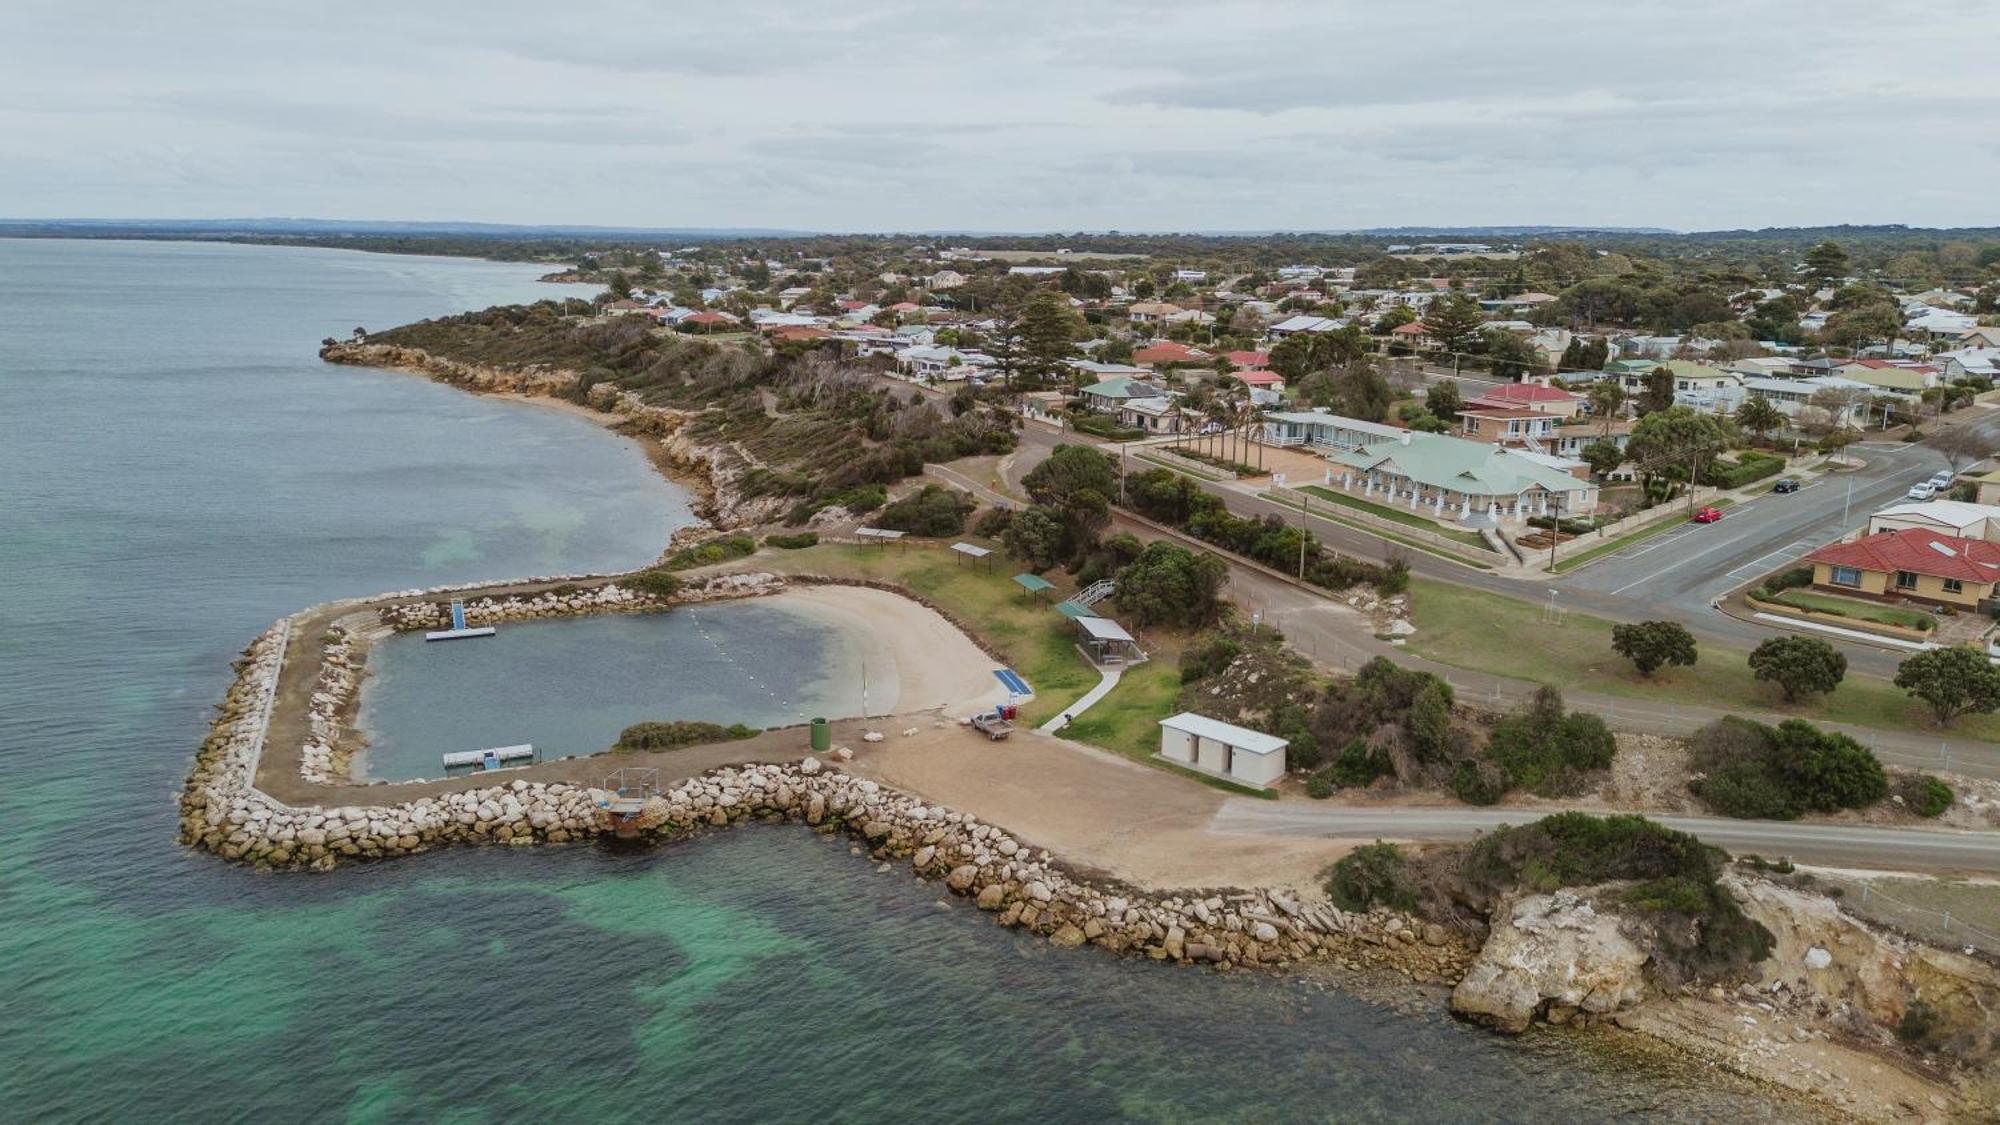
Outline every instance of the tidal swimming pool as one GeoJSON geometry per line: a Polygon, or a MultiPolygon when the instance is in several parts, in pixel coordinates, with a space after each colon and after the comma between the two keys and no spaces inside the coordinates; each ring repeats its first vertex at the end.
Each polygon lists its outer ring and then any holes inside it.
{"type": "MultiPolygon", "coordinates": [[[[532,743],[541,759],[606,751],[626,726],[647,720],[691,720],[765,727],[795,724],[816,715],[840,717],[863,713],[861,638],[781,598],[678,607],[663,613],[609,615],[501,625],[495,637],[426,643],[420,634],[397,634],[374,645],[361,695],[358,726],[370,744],[360,766],[366,777],[395,781],[446,775],[439,756],[447,752],[532,743]]],[[[868,686],[867,713],[883,713],[895,704],[895,689],[879,679],[868,686]]]]}

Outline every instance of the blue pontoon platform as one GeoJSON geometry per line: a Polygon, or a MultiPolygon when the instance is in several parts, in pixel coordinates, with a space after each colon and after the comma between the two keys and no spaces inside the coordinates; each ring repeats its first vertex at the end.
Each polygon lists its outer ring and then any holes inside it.
{"type": "Polygon", "coordinates": [[[425,641],[439,641],[477,637],[492,636],[496,634],[496,628],[491,626],[477,627],[468,627],[462,600],[453,600],[450,606],[451,628],[446,630],[430,631],[425,634],[425,641]]]}

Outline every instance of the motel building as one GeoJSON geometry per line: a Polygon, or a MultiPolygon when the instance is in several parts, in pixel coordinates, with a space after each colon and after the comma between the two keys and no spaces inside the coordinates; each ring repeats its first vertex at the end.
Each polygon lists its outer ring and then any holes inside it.
{"type": "Polygon", "coordinates": [[[1258,788],[1271,788],[1284,776],[1286,739],[1216,720],[1187,711],[1161,720],[1161,758],[1200,772],[1258,788]]]}

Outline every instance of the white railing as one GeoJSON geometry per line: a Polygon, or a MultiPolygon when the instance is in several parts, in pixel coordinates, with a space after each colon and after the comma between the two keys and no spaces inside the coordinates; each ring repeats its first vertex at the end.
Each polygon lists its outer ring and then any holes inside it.
{"type": "Polygon", "coordinates": [[[1115,593],[1116,587],[1112,579],[1103,579],[1076,593],[1070,600],[1085,607],[1091,607],[1115,593]]]}

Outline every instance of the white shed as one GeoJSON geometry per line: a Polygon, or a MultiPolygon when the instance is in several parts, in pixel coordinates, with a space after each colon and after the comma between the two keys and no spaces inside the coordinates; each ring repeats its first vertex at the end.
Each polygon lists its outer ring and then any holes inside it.
{"type": "Polygon", "coordinates": [[[1185,711],[1160,721],[1162,758],[1210,774],[1249,785],[1266,788],[1275,784],[1284,774],[1286,739],[1185,711]]]}

